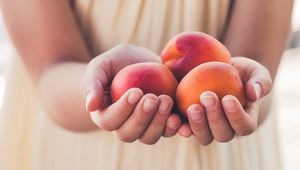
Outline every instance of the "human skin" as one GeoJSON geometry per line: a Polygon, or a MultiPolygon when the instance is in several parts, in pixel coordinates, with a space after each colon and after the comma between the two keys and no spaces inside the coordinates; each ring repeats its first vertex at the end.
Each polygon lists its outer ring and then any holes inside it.
{"type": "MultiPolygon", "coordinates": [[[[209,107],[198,105],[191,106],[188,114],[189,118],[190,129],[179,129],[179,133],[189,136],[192,133],[199,142],[203,144],[208,144],[215,140],[221,142],[226,142],[231,140],[235,134],[244,136],[253,133],[257,128],[265,119],[269,112],[271,98],[271,94],[264,96],[272,89],[268,86],[270,76],[273,81],[275,79],[276,73],[282,54],[285,48],[290,31],[291,19],[291,15],[293,4],[293,0],[282,1],[278,0],[273,1],[271,0],[262,1],[258,0],[250,1],[235,1],[227,29],[222,37],[222,41],[229,50],[233,56],[243,56],[254,60],[258,62],[246,60],[242,57],[234,57],[232,60],[233,64],[242,74],[242,80],[246,83],[248,87],[252,87],[247,91],[251,100],[246,107],[242,108],[234,97],[230,96],[223,98],[222,103],[225,113],[220,111],[221,103],[217,103],[209,107]],[[234,101],[235,107],[231,108],[234,111],[226,111],[225,102],[228,98],[234,101]],[[201,121],[194,121],[190,118],[193,112],[196,118],[201,118],[201,121]],[[259,99],[255,99],[255,93],[258,93],[259,99]],[[255,85],[255,82],[259,82],[259,86],[255,85]],[[259,87],[255,92],[254,87],[259,87]],[[261,83],[263,81],[266,83],[261,83]]],[[[209,92],[201,95],[199,99],[203,105],[206,97],[218,101],[214,94],[209,92]]]]}
{"type": "MultiPolygon", "coordinates": [[[[270,97],[265,97],[257,102],[253,102],[250,108],[257,108],[252,113],[253,117],[247,117],[247,108],[236,107],[235,114],[230,114],[234,119],[251,120],[238,122],[232,127],[238,127],[232,129],[222,113],[217,112],[201,105],[192,106],[188,115],[193,114],[203,116],[202,121],[194,121],[189,117],[189,124],[183,124],[178,128],[181,123],[176,116],[167,111],[166,116],[157,119],[160,125],[160,129],[153,129],[153,122],[149,125],[145,133],[133,132],[134,136],[124,136],[125,132],[132,132],[136,124],[141,121],[141,117],[132,110],[136,108],[141,110],[141,106],[146,98],[151,100],[160,102],[165,99],[170,102],[167,96],[144,95],[137,89],[133,89],[126,94],[121,102],[112,105],[103,111],[100,107],[105,99],[104,90],[94,90],[103,88],[103,84],[99,85],[99,79],[106,79],[98,76],[103,75],[103,71],[94,69],[105,62],[101,57],[114,58],[116,53],[127,54],[130,49],[145,56],[141,60],[155,60],[154,56],[137,47],[119,46],[94,58],[87,49],[74,18],[69,2],[65,0],[33,0],[21,1],[1,0],[1,8],[11,39],[22,59],[38,91],[43,108],[58,125],[73,131],[87,131],[94,130],[98,127],[109,130],[116,128],[121,140],[127,142],[138,140],[147,144],[153,144],[162,136],[173,136],[177,131],[181,135],[186,137],[193,134],[200,144],[208,144],[214,139],[222,142],[231,140],[235,133],[239,135],[246,135],[252,133],[261,122],[266,118],[269,105],[270,97]],[[117,127],[125,123],[115,115],[121,114],[115,111],[118,105],[127,109],[130,120],[122,130],[117,127]],[[127,95],[132,92],[137,93],[139,100],[130,105],[127,95]],[[106,127],[107,122],[116,122],[113,127],[106,127]],[[161,127],[166,126],[166,130],[162,132],[161,127]],[[82,91],[78,90],[83,81],[82,91]],[[213,115],[215,119],[210,119],[209,115],[213,115]],[[113,112],[115,116],[108,116],[113,112]],[[220,133],[217,129],[224,129],[220,133]]],[[[242,72],[250,67],[254,71],[241,78],[247,81],[253,78],[268,77],[264,69],[266,68],[270,71],[272,79],[274,79],[280,58],[284,50],[290,27],[290,20],[293,1],[289,0],[284,1],[276,0],[254,0],[250,1],[238,1],[234,4],[228,27],[224,33],[222,40],[233,56],[244,56],[257,61],[263,65],[251,61],[246,66],[240,63],[246,58],[234,58],[235,65],[242,72]],[[255,70],[264,70],[260,72],[255,70]]],[[[114,59],[113,62],[116,66],[108,68],[116,68],[114,72],[125,66],[123,60],[114,59]]],[[[271,89],[265,89],[263,84],[259,98],[271,89]]],[[[125,64],[142,62],[134,58],[125,64]]],[[[112,78],[114,71],[106,75],[112,78]]],[[[214,108],[221,108],[220,103],[214,108]]],[[[146,117],[142,122],[150,119],[146,117]]],[[[159,108],[158,103],[155,107],[159,108]]]]}
{"type": "Polygon", "coordinates": [[[11,38],[27,69],[29,74],[32,79],[39,94],[41,103],[44,109],[55,123],[64,128],[74,131],[86,131],[95,130],[100,128],[110,131],[114,130],[119,136],[121,141],[128,142],[139,140],[144,143],[151,144],[155,143],[159,138],[163,136],[167,137],[175,135],[181,123],[179,117],[174,114],[170,115],[173,102],[170,97],[165,95],[157,96],[150,94],[145,95],[138,89],[132,89],[125,94],[122,99],[108,107],[99,107],[107,101],[107,93],[103,91],[116,73],[125,66],[135,63],[148,61],[155,62],[160,61],[158,56],[146,49],[124,44],[120,44],[92,59],[83,40],[75,21],[73,14],[68,2],[59,0],[47,1],[48,0],[40,1],[32,0],[19,2],[2,0],[1,5],[4,18],[11,38]],[[146,104],[147,113],[141,108],[146,104]],[[87,96],[87,103],[85,99],[83,96],[87,96]],[[146,126],[140,127],[141,124],[146,126]]]}

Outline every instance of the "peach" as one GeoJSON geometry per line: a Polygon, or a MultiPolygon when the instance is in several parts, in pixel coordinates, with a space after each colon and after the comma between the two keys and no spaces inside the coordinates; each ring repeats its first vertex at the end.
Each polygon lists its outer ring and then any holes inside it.
{"type": "Polygon", "coordinates": [[[157,95],[165,94],[171,96],[169,97],[175,98],[176,89],[178,84],[176,79],[172,73],[167,67],[162,64],[158,63],[144,62],[146,63],[139,63],[127,66],[118,72],[114,78],[111,85],[111,93],[112,101],[115,102],[125,93],[128,89],[136,87],[141,89],[145,93],[143,94],[150,93],[157,95]]]}
{"type": "Polygon", "coordinates": [[[243,106],[245,103],[245,98],[242,81],[240,79],[238,71],[232,65],[220,62],[207,62],[196,67],[189,72],[181,81],[178,86],[176,93],[176,98],[179,109],[185,116],[187,112],[187,109],[190,105],[200,103],[200,96],[203,92],[208,91],[215,92],[220,100],[227,95],[234,95],[240,102],[243,106]]]}
{"type": "Polygon", "coordinates": [[[173,72],[177,80],[181,80],[189,71],[200,64],[211,61],[217,61],[221,62],[230,63],[231,56],[228,50],[217,40],[213,37],[207,34],[199,32],[185,32],[179,34],[172,38],[170,40],[167,44],[161,54],[161,59],[164,64],[173,72]]]}

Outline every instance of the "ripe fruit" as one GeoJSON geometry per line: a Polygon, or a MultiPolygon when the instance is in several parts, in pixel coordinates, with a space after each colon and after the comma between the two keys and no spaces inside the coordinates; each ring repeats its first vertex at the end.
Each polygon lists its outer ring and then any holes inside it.
{"type": "Polygon", "coordinates": [[[182,113],[186,115],[187,109],[190,105],[200,103],[200,96],[203,92],[207,91],[211,91],[215,92],[220,100],[227,95],[235,95],[243,106],[245,102],[245,98],[243,89],[243,85],[241,81],[237,70],[232,65],[220,62],[207,62],[196,67],[189,72],[181,81],[178,86],[176,93],[176,98],[179,109],[182,113]]]}
{"type": "Polygon", "coordinates": [[[176,79],[172,73],[167,67],[162,64],[156,63],[144,62],[146,63],[139,63],[128,66],[120,70],[114,78],[111,85],[111,93],[112,101],[115,102],[125,93],[128,89],[136,87],[141,89],[144,93],[144,94],[148,93],[152,93],[157,95],[165,94],[171,97],[175,98],[176,88],[178,84],[176,79]]]}
{"type": "Polygon", "coordinates": [[[199,32],[186,32],[178,34],[169,41],[164,49],[161,54],[161,59],[163,63],[173,72],[178,81],[182,79],[189,71],[200,64],[211,61],[217,61],[221,62],[230,63],[231,56],[228,50],[217,40],[213,37],[207,34],[199,32]]]}

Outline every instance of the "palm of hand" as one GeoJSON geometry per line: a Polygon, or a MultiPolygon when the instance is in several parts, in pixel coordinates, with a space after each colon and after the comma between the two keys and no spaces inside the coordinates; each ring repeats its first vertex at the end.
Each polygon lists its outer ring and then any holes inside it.
{"type": "Polygon", "coordinates": [[[175,135],[181,123],[179,116],[171,113],[173,102],[169,96],[165,95],[158,96],[151,94],[144,94],[141,90],[136,88],[128,90],[117,102],[111,103],[109,84],[117,72],[128,65],[141,62],[160,62],[159,57],[153,53],[145,49],[128,45],[120,45],[106,52],[95,58],[89,63],[86,75],[81,88],[83,94],[86,98],[86,107],[89,112],[94,123],[101,128],[110,131],[116,131],[121,141],[130,142],[137,140],[147,144],[152,144],[158,141],[161,136],[166,136],[166,137],[175,135]]]}

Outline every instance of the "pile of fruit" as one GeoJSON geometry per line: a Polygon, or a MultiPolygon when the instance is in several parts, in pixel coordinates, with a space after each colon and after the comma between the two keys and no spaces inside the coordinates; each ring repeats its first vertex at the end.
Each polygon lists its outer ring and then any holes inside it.
{"type": "Polygon", "coordinates": [[[238,99],[243,106],[245,102],[245,97],[243,88],[243,84],[235,67],[231,66],[231,55],[224,45],[211,36],[200,32],[184,32],[173,37],[167,44],[161,54],[161,59],[162,63],[155,63],[147,62],[130,65],[120,70],[112,81],[111,90],[112,101],[115,102],[129,89],[135,87],[139,88],[145,93],[152,93],[156,95],[166,94],[173,98],[181,114],[186,115],[188,106],[195,104],[200,103],[200,95],[206,91],[211,91],[216,93],[220,100],[227,95],[233,95],[238,98],[238,99]]]}

